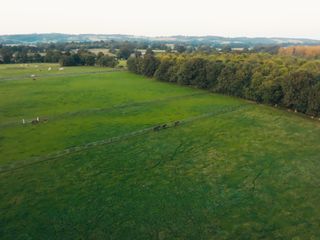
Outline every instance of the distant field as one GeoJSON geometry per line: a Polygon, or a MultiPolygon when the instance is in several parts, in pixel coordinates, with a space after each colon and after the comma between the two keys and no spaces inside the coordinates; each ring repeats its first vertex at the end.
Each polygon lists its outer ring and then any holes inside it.
{"type": "Polygon", "coordinates": [[[8,80],[27,79],[32,79],[31,75],[35,75],[36,78],[52,76],[56,76],[57,74],[62,75],[73,75],[81,73],[87,73],[98,72],[109,71],[112,69],[97,67],[72,67],[64,68],[66,67],[61,68],[58,64],[53,64],[51,63],[45,64],[6,64],[0,65],[0,80],[8,80]]]}
{"type": "Polygon", "coordinates": [[[320,46],[291,46],[289,47],[284,47],[279,49],[279,53],[282,55],[292,56],[305,57],[320,57],[320,46]]]}
{"type": "MultiPolygon", "coordinates": [[[[163,53],[167,52],[164,50],[154,49],[153,52],[156,54],[163,53]]],[[[142,52],[140,53],[144,54],[146,53],[146,49],[137,49],[137,51],[142,52]]]]}
{"type": "Polygon", "coordinates": [[[320,121],[261,105],[196,89],[159,82],[123,71],[93,67],[73,67],[58,71],[59,66],[50,64],[31,64],[27,65],[0,65],[0,239],[317,239],[320,235],[319,181],[320,177],[320,121]],[[29,122],[40,116],[40,123],[34,125],[29,122]],[[33,81],[30,74],[40,75],[33,81]],[[22,118],[27,122],[23,126],[22,118]]]}
{"type": "Polygon", "coordinates": [[[101,52],[106,55],[115,56],[115,54],[111,53],[109,49],[105,48],[96,48],[94,49],[88,49],[89,51],[95,54],[99,54],[97,53],[101,52]]]}

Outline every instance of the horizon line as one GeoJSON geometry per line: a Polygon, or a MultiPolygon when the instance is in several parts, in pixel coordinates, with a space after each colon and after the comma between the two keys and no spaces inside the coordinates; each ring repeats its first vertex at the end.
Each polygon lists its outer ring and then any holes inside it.
{"type": "Polygon", "coordinates": [[[320,36],[319,38],[307,37],[295,37],[281,36],[283,37],[275,36],[248,36],[244,35],[240,36],[233,36],[217,35],[213,34],[195,35],[182,34],[168,35],[153,35],[155,36],[149,35],[130,34],[122,33],[76,33],[56,32],[33,32],[31,33],[3,33],[5,34],[0,33],[0,36],[4,36],[25,35],[40,35],[51,34],[72,35],[119,35],[128,36],[139,37],[154,38],[175,37],[212,37],[233,38],[244,38],[253,39],[257,38],[276,39],[294,39],[313,40],[320,41],[320,36]]]}

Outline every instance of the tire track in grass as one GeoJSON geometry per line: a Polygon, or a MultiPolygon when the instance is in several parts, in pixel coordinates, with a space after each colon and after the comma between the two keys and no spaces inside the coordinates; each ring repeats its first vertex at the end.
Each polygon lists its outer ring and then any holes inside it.
{"type": "MultiPolygon", "coordinates": [[[[199,92],[201,93],[196,93],[184,95],[167,97],[167,98],[153,100],[136,102],[120,104],[104,108],[98,108],[86,109],[79,111],[67,112],[55,115],[50,117],[45,117],[47,121],[53,121],[58,120],[72,116],[81,116],[89,114],[97,113],[102,112],[107,112],[112,111],[118,109],[123,109],[131,107],[142,106],[148,105],[149,104],[165,102],[186,98],[199,95],[204,95],[209,93],[206,92],[199,92]]],[[[18,121],[12,121],[0,124],[0,128],[6,128],[20,125],[24,125],[21,122],[22,119],[18,121]]],[[[25,124],[31,124],[33,119],[25,119],[25,124]]]]}
{"type": "MultiPolygon", "coordinates": [[[[71,77],[75,76],[88,75],[99,74],[104,73],[123,72],[127,70],[115,69],[109,69],[111,70],[95,71],[84,72],[74,73],[70,73],[52,74],[40,74],[35,76],[36,79],[42,78],[59,77],[67,77],[71,76],[71,77]]],[[[23,75],[15,77],[7,78],[0,78],[0,82],[10,81],[19,80],[31,80],[33,79],[30,74],[26,75],[23,75]]]]}
{"type": "Polygon", "coordinates": [[[174,122],[163,123],[153,126],[136,131],[130,132],[126,134],[102,140],[91,142],[81,145],[54,152],[47,155],[43,156],[36,157],[25,160],[17,161],[19,165],[15,164],[10,164],[0,167],[0,174],[17,170],[32,166],[33,165],[52,160],[55,160],[68,155],[85,151],[94,147],[111,144],[117,143],[134,137],[143,135],[151,132],[155,133],[159,131],[177,127],[186,124],[203,119],[233,112],[238,111],[249,108],[250,105],[239,105],[225,108],[221,110],[210,112],[196,116],[185,119],[173,121],[174,122]],[[165,127],[160,127],[165,125],[165,127]],[[179,122],[179,124],[176,123],[179,122]]]}

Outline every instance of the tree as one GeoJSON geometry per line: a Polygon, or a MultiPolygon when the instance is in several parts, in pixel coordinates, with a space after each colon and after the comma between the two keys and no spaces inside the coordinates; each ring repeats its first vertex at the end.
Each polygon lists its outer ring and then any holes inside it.
{"type": "Polygon", "coordinates": [[[28,59],[29,61],[28,57],[27,52],[23,51],[20,51],[16,52],[13,56],[14,62],[19,63],[24,63],[29,62],[28,59]]]}
{"type": "Polygon", "coordinates": [[[281,82],[282,82],[281,78],[279,77],[275,79],[270,79],[263,82],[260,89],[261,93],[262,102],[274,105],[275,104],[281,104],[283,97],[284,96],[281,82]]]}
{"type": "Polygon", "coordinates": [[[12,58],[12,54],[13,54],[11,49],[4,47],[1,50],[0,55],[3,63],[11,63],[12,58]]]}
{"type": "Polygon", "coordinates": [[[157,69],[158,65],[159,65],[159,61],[154,55],[153,51],[150,49],[148,49],[145,54],[143,58],[143,68],[142,73],[147,76],[152,77],[157,69]]]}
{"type": "Polygon", "coordinates": [[[117,57],[120,59],[128,59],[133,52],[133,48],[128,44],[123,44],[125,45],[122,45],[117,53],[117,57]]]}
{"type": "Polygon", "coordinates": [[[183,45],[180,44],[176,44],[174,47],[174,48],[178,53],[182,53],[186,51],[187,48],[183,45]]]}
{"type": "Polygon", "coordinates": [[[90,66],[94,66],[96,61],[96,56],[93,54],[87,54],[82,57],[83,65],[90,66]]]}
{"type": "Polygon", "coordinates": [[[118,62],[115,57],[111,56],[110,56],[104,55],[106,56],[102,56],[97,60],[97,64],[100,66],[107,67],[115,67],[118,63],[118,62]]]}
{"type": "Polygon", "coordinates": [[[59,64],[62,66],[75,66],[76,64],[73,57],[69,55],[70,56],[66,55],[64,56],[62,56],[59,61],[59,64]]]}
{"type": "Polygon", "coordinates": [[[304,113],[308,110],[308,106],[309,96],[313,88],[316,83],[316,81],[314,77],[311,73],[304,71],[297,71],[290,74],[288,76],[283,83],[284,95],[284,103],[286,107],[292,108],[304,113]]]}
{"type": "Polygon", "coordinates": [[[65,55],[60,58],[59,62],[61,66],[77,66],[82,65],[84,64],[79,55],[80,54],[75,53],[71,54],[72,53],[67,52],[65,55]]]}
{"type": "Polygon", "coordinates": [[[168,82],[170,78],[169,71],[172,65],[174,65],[174,61],[170,58],[163,58],[165,59],[160,59],[160,63],[157,69],[154,74],[155,78],[156,78],[162,81],[166,81],[168,82]]]}
{"type": "Polygon", "coordinates": [[[178,83],[185,85],[193,85],[198,86],[202,88],[207,88],[208,84],[206,76],[206,63],[207,63],[205,59],[197,57],[192,57],[194,58],[189,58],[187,59],[182,63],[178,72],[178,83]]]}
{"type": "Polygon", "coordinates": [[[127,67],[129,71],[136,73],[140,73],[138,65],[138,58],[141,58],[137,56],[132,56],[128,58],[127,63],[127,67]]]}
{"type": "Polygon", "coordinates": [[[235,63],[230,62],[232,63],[227,63],[222,70],[217,80],[217,83],[214,89],[215,91],[232,95],[234,92],[234,90],[232,86],[232,81],[234,81],[234,79],[237,69],[235,63]]]}
{"type": "Polygon", "coordinates": [[[216,86],[218,78],[221,72],[224,67],[224,65],[222,61],[220,60],[216,60],[218,61],[209,61],[206,66],[206,84],[207,88],[213,89],[216,86]]]}
{"type": "Polygon", "coordinates": [[[48,62],[55,63],[59,62],[60,58],[61,60],[62,54],[60,51],[54,51],[50,50],[49,52],[48,50],[44,58],[44,62],[48,62]]]}
{"type": "Polygon", "coordinates": [[[228,45],[226,45],[222,47],[221,51],[225,53],[228,53],[232,52],[232,48],[228,45]]]}
{"type": "Polygon", "coordinates": [[[314,115],[320,116],[320,81],[318,81],[312,88],[310,92],[308,102],[308,106],[307,113],[314,115]]]}

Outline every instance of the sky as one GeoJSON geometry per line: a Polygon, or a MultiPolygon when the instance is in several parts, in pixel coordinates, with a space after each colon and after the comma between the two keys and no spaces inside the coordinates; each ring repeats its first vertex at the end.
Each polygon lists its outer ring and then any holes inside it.
{"type": "Polygon", "coordinates": [[[1,0],[0,7],[0,35],[7,34],[48,33],[52,32],[77,34],[86,33],[109,34],[124,34],[150,36],[191,35],[195,36],[210,35],[229,37],[238,37],[242,36],[253,37],[284,37],[320,39],[320,0],[186,0],[111,0],[92,0],[88,1],[80,0],[1,0]]]}

